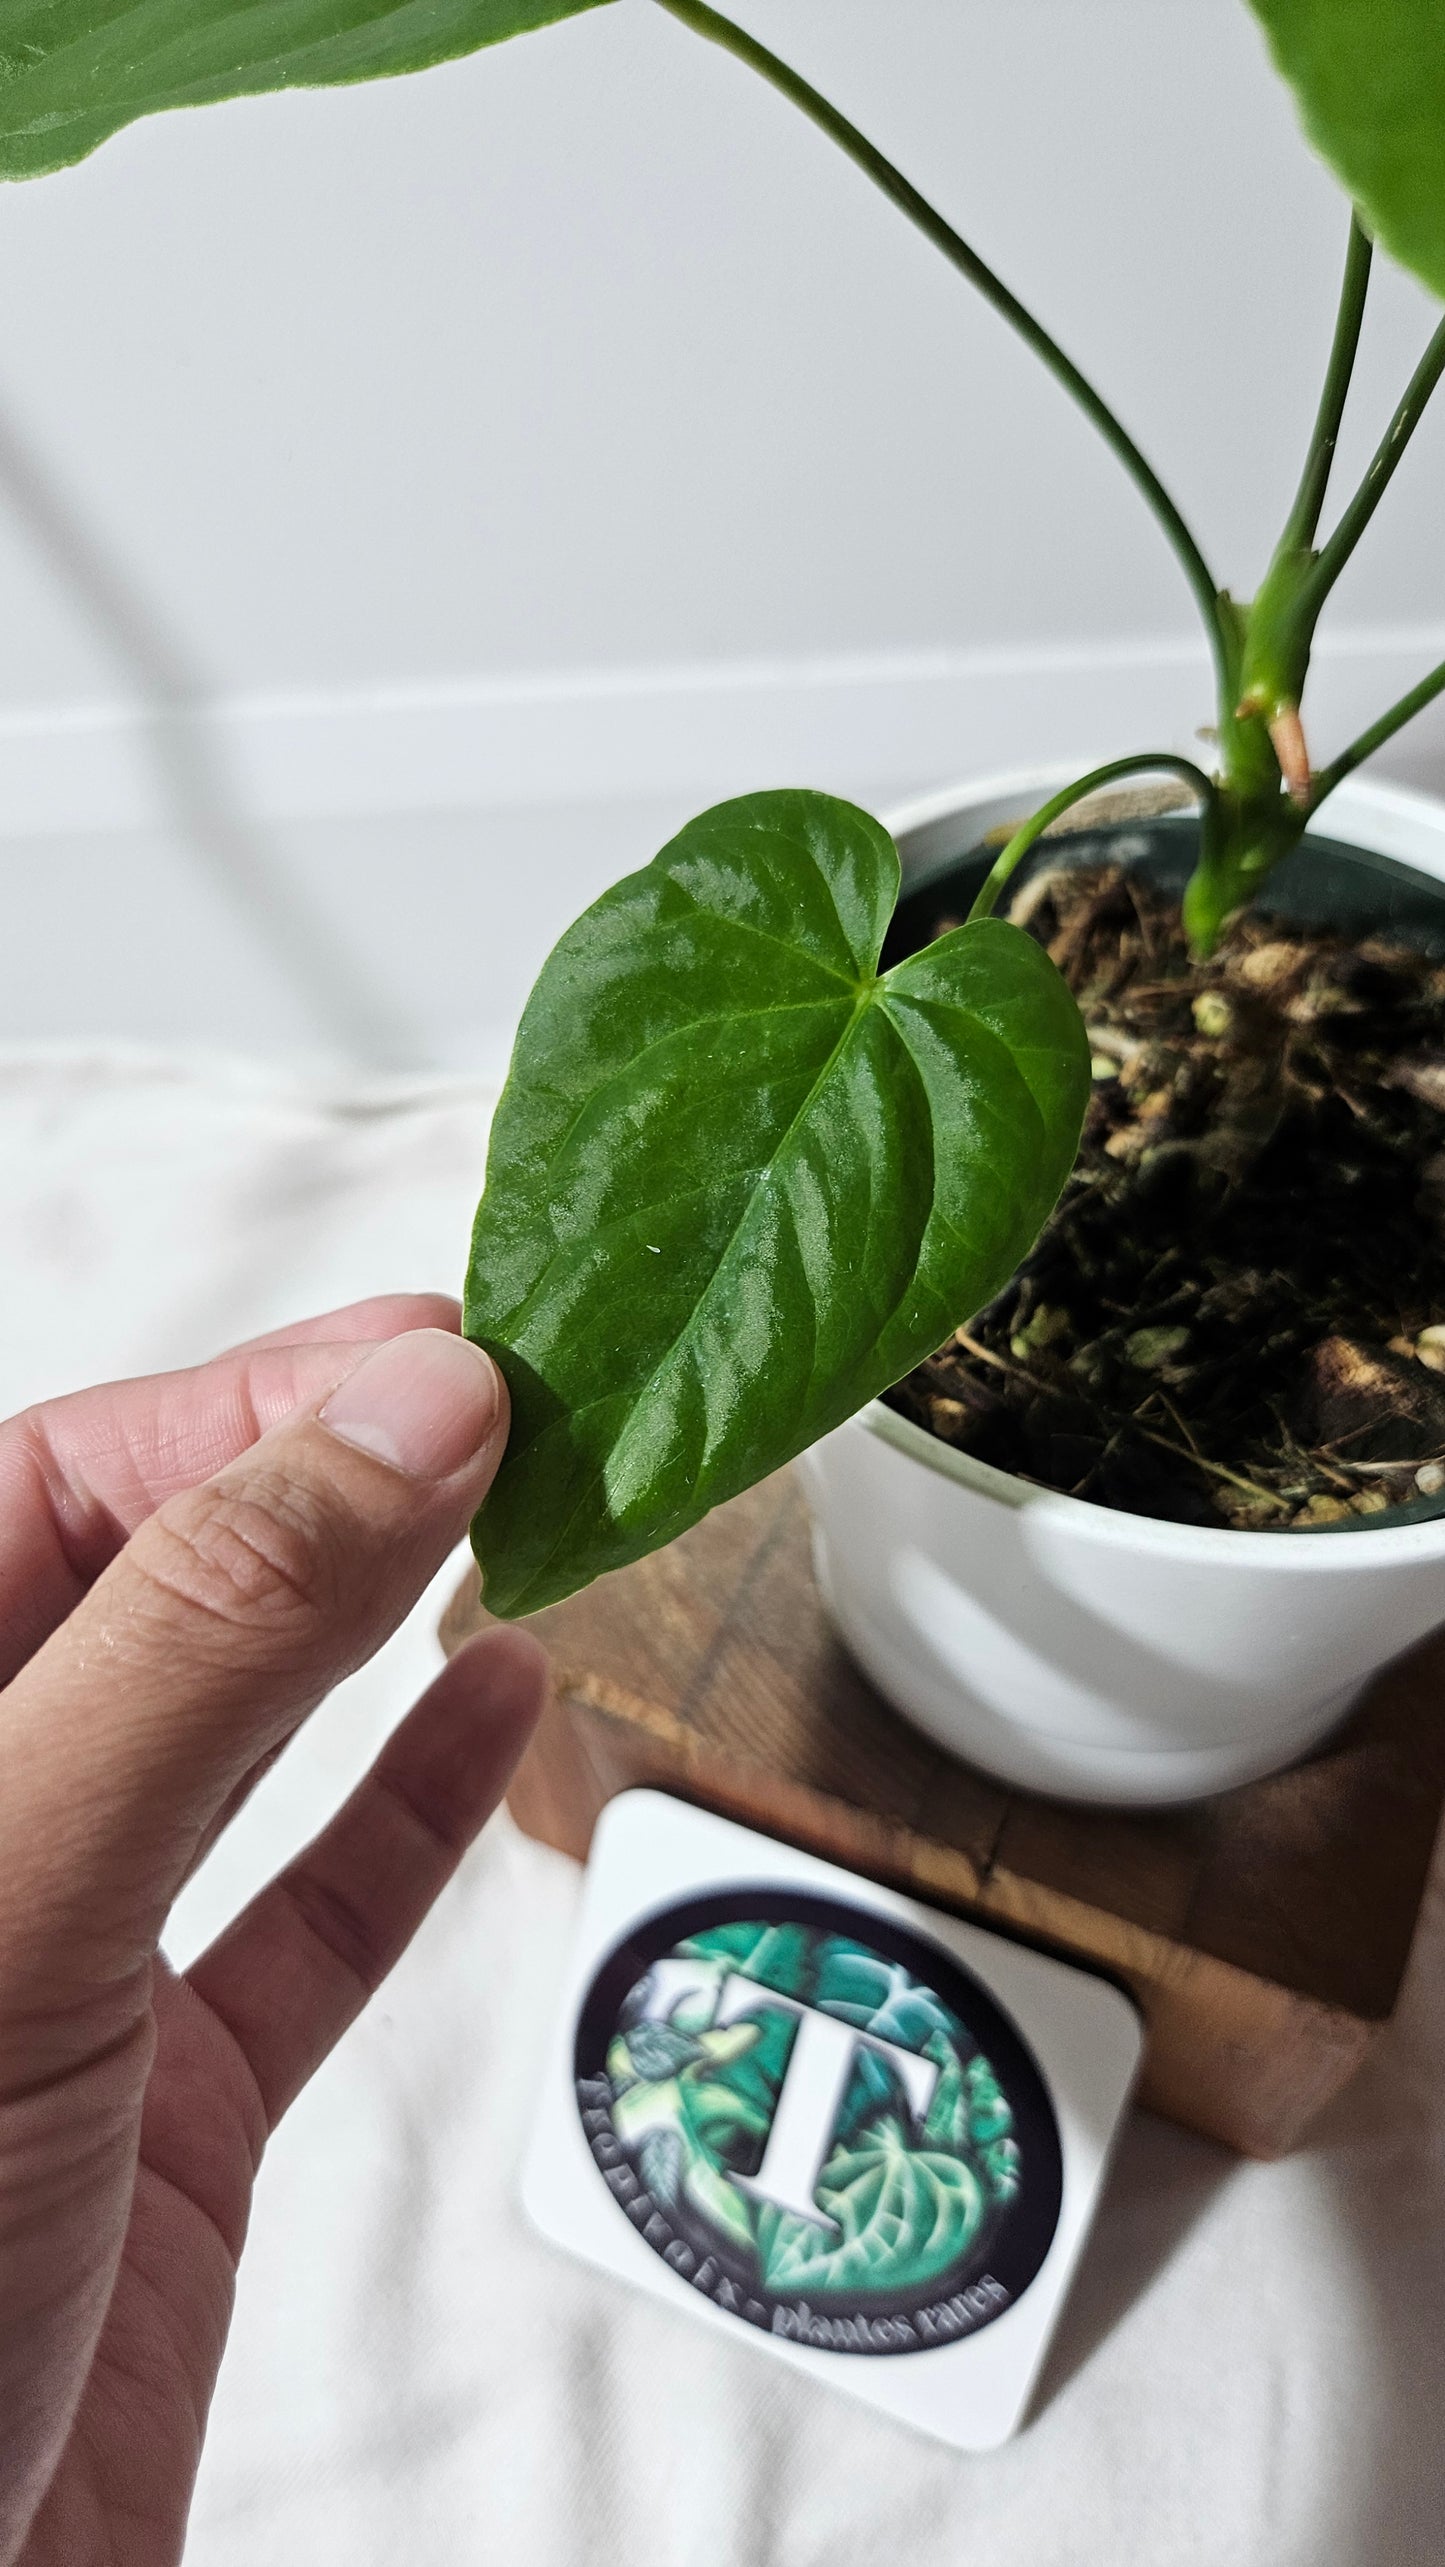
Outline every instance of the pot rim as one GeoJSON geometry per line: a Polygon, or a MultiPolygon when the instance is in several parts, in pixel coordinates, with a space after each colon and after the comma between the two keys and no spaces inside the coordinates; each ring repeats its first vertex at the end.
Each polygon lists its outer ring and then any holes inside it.
{"type": "MultiPolygon", "coordinates": [[[[1384,856],[1445,882],[1445,796],[1355,774],[1338,786],[1318,818],[1307,823],[1304,835],[1339,839],[1352,820],[1370,831],[1370,844],[1359,851],[1384,856]]],[[[1009,769],[917,794],[879,815],[895,841],[976,805],[1019,800],[1027,810],[1042,796],[1105,763],[1116,751],[1100,752],[1097,747],[1087,755],[1009,769]]],[[[1147,783],[1148,770],[1140,770],[1139,783],[1147,783]]],[[[1115,793],[1128,786],[1102,788],[1115,793]]]]}
{"type": "MultiPolygon", "coordinates": [[[[1196,1526],[1105,1507],[1006,1473],[948,1445],[876,1399],[851,1419],[905,1457],[974,1493],[1106,1547],[1150,1551],[1257,1569],[1319,1570],[1445,1556],[1445,1511],[1410,1524],[1306,1527],[1288,1531],[1196,1526]]],[[[1445,881],[1445,799],[1396,785],[1352,777],[1330,798],[1331,829],[1304,833],[1337,836],[1353,821],[1372,832],[1368,853],[1387,855],[1428,876],[1445,881]]],[[[1044,794],[1104,761],[1103,757],[1015,769],[916,796],[880,816],[895,840],[980,804],[1044,794]]]]}

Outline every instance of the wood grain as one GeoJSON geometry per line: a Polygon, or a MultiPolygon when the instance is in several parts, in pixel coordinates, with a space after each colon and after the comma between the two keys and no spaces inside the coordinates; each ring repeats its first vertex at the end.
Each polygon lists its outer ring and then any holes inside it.
{"type": "MultiPolygon", "coordinates": [[[[997,1923],[1120,1974],[1136,1992],[1149,2022],[1142,2100],[1254,2157],[1285,2154],[1358,2065],[1395,2006],[1445,1798],[1445,1641],[1435,1641],[1389,1670],[1345,1730],[1301,1767],[1191,1809],[1153,1814],[1075,1808],[1006,1789],[945,1755],[886,1707],[837,1643],[812,1583],[803,1501],[789,1472],[722,1508],[669,1548],[535,1618],[556,1665],[557,1695],[514,1782],[508,1804],[524,1831],[583,1860],[601,1807],[618,1792],[642,1783],[669,1790],[952,1910],[997,1923]]],[[[449,1648],[485,1622],[475,1578],[468,1578],[442,1624],[449,1648]]]]}

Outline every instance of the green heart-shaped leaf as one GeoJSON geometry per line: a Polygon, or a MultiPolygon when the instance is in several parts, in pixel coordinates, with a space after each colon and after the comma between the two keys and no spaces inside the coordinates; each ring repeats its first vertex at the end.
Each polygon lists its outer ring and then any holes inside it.
{"type": "Polygon", "coordinates": [[[1251,0],[1281,71],[1296,93],[1306,131],[1361,210],[1369,229],[1391,253],[1440,295],[1445,295],[1445,25],[1441,0],[1251,0]]]}
{"type": "Polygon", "coordinates": [[[467,1287],[465,1329],[499,1359],[512,1391],[513,1429],[504,1465],[474,1529],[492,1611],[527,1613],[652,1550],[788,1459],[909,1370],[1001,1287],[1035,1238],[1073,1162],[1089,1083],[1087,1043],[1075,1003],[1043,950],[1013,925],[990,919],[957,929],[880,978],[875,968],[900,881],[897,851],[879,823],[849,804],[818,794],[773,791],[722,805],[689,825],[651,865],[611,889],[561,938],[530,997],[495,1120],[467,1287]]]}
{"type": "Polygon", "coordinates": [[[0,178],[30,178],[78,161],[129,122],[153,112],[299,86],[343,84],[424,69],[601,4],[601,0],[9,0],[0,32],[0,178]]]}

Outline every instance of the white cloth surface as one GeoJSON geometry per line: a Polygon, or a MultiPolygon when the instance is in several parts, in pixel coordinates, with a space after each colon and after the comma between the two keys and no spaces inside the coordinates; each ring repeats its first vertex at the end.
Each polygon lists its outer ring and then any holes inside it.
{"type": "MultiPolygon", "coordinates": [[[[1277,2167],[1252,2166],[1143,2114],[1130,2123],[1031,2427],[997,2456],[957,2459],[562,2258],[528,2232],[513,2183],[575,1903],[576,1874],[496,1821],[385,1990],[284,2124],[265,2163],[187,2549],[188,2567],[687,2567],[962,2567],[1437,2567],[1445,2548],[1445,1911],[1438,1875],[1397,2023],[1303,2154],[1277,2167]]],[[[0,1255],[4,1269],[0,1407],[113,1374],[194,1360],[243,1334],[376,1290],[455,1285],[482,1165],[488,1098],[476,1084],[426,1082],[346,1091],[224,1063],[13,1050],[0,1056],[0,1255]]],[[[185,1894],[169,1940],[182,1960],[319,1824],[436,1664],[435,1616],[453,1569],[386,1652],[325,1705],[185,1894]]]]}

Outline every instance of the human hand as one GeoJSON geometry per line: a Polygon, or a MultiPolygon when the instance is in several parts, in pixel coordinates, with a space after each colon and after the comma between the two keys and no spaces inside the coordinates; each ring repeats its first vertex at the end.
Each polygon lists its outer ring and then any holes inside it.
{"type": "Polygon", "coordinates": [[[462,1649],[414,1708],[338,1816],[180,1978],[157,1952],[175,1894],[268,1765],[321,1698],[396,1628],[464,1530],[495,1472],[508,1431],[505,1387],[488,1359],[456,1337],[456,1305],[427,1297],[373,1302],[255,1343],[198,1369],[49,1402],[0,1428],[0,2245],[0,2567],[169,2567],[178,2558],[258,2163],[267,2135],[403,1950],[498,1798],[546,1688],[543,1653],[523,1632],[499,1628],[462,1649]]]}

